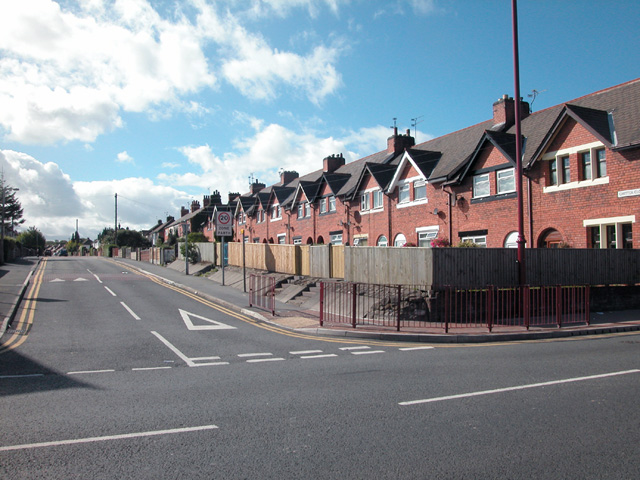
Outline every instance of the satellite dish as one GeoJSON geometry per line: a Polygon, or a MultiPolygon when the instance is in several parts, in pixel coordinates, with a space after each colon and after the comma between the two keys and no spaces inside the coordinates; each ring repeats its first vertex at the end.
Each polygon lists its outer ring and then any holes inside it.
{"type": "Polygon", "coordinates": [[[438,215],[439,211],[438,208],[435,208],[433,212],[434,215],[438,215]]]}

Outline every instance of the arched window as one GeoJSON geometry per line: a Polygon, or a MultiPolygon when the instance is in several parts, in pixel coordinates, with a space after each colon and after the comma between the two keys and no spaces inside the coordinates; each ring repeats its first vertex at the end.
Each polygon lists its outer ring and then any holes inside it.
{"type": "Polygon", "coordinates": [[[306,241],[307,246],[308,245],[312,245],[313,243],[313,239],[310,237],[308,237],[306,241]]]}
{"type": "Polygon", "coordinates": [[[394,240],[394,246],[399,247],[401,247],[405,245],[406,243],[406,237],[402,234],[397,234],[394,240]]]}
{"type": "Polygon", "coordinates": [[[504,247],[507,248],[517,248],[517,246],[518,232],[515,231],[508,234],[504,242],[504,247]]]}
{"type": "Polygon", "coordinates": [[[378,238],[377,242],[377,246],[384,247],[388,246],[388,241],[386,237],[387,236],[382,235],[378,238]]]}
{"type": "Polygon", "coordinates": [[[324,244],[324,240],[322,236],[319,236],[316,243],[320,245],[323,245],[324,244]]]}
{"type": "Polygon", "coordinates": [[[553,229],[547,229],[541,236],[539,242],[539,248],[558,248],[562,240],[562,236],[557,230],[553,229]]]}

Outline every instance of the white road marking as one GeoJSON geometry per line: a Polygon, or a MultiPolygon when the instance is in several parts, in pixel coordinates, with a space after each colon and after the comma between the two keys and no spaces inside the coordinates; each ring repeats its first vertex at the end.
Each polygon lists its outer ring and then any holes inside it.
{"type": "Polygon", "coordinates": [[[400,351],[407,351],[422,350],[433,349],[436,347],[430,346],[421,346],[419,347],[411,347],[399,348],[400,351]]]}
{"type": "Polygon", "coordinates": [[[349,352],[353,355],[361,355],[372,354],[385,353],[385,351],[381,350],[369,350],[367,351],[355,351],[349,352]]]}
{"type": "Polygon", "coordinates": [[[99,373],[112,373],[116,371],[113,369],[104,369],[102,370],[95,370],[75,371],[67,372],[67,375],[88,374],[99,373]]]}
{"type": "Polygon", "coordinates": [[[103,441],[128,439],[144,437],[166,435],[182,433],[186,433],[209,430],[218,429],[217,425],[205,425],[201,426],[162,430],[133,433],[75,439],[26,444],[0,447],[0,451],[10,451],[31,449],[38,448],[77,444],[91,443],[103,441]]]}
{"type": "Polygon", "coordinates": [[[123,307],[128,311],[135,320],[141,320],[140,317],[135,314],[124,302],[120,302],[123,307]]]}
{"type": "MultiPolygon", "coordinates": [[[[150,332],[159,339],[163,343],[190,367],[208,366],[223,365],[228,365],[228,362],[222,362],[200,363],[196,363],[190,358],[185,355],[167,340],[161,335],[154,331],[150,332]]],[[[204,357],[198,357],[201,358],[206,358],[204,357]]]]}
{"type": "Polygon", "coordinates": [[[180,314],[185,324],[189,330],[214,330],[233,329],[237,328],[221,322],[214,320],[179,309],[180,314]],[[195,325],[191,319],[192,318],[196,318],[208,323],[207,325],[195,325]]]}
{"type": "Polygon", "coordinates": [[[40,377],[44,376],[44,374],[18,374],[16,375],[4,375],[0,376],[0,379],[6,379],[21,378],[40,377]]]}
{"type": "Polygon", "coordinates": [[[117,296],[109,287],[105,286],[104,287],[111,295],[115,297],[117,296]]]}
{"type": "Polygon", "coordinates": [[[78,278],[72,281],[77,282],[84,282],[89,281],[88,279],[84,278],[78,278]]]}
{"type": "Polygon", "coordinates": [[[311,359],[322,358],[337,357],[337,355],[335,354],[319,354],[317,355],[306,355],[299,357],[302,359],[311,359]]]}
{"type": "Polygon", "coordinates": [[[50,283],[61,282],[65,282],[65,280],[58,278],[56,278],[52,280],[51,279],[50,283]]]}
{"type": "Polygon", "coordinates": [[[216,360],[220,360],[220,356],[211,356],[209,357],[191,357],[191,360],[194,361],[216,360]]]}
{"type": "Polygon", "coordinates": [[[166,366],[161,366],[159,367],[144,367],[132,368],[132,371],[146,371],[155,370],[170,369],[174,367],[166,366]]]}
{"type": "Polygon", "coordinates": [[[238,354],[237,356],[242,358],[249,357],[267,356],[271,356],[274,354],[270,353],[245,353],[243,354],[238,354]]]}
{"type": "Polygon", "coordinates": [[[306,355],[311,354],[322,353],[322,350],[307,350],[305,351],[293,351],[289,352],[290,354],[295,355],[306,355]]]}
{"type": "Polygon", "coordinates": [[[256,359],[252,359],[245,361],[248,363],[258,363],[263,362],[282,361],[286,359],[278,357],[276,358],[266,358],[256,359]]]}
{"type": "Polygon", "coordinates": [[[340,347],[340,350],[348,351],[355,350],[363,350],[372,348],[369,346],[353,346],[351,347],[340,347]]]}
{"type": "Polygon", "coordinates": [[[636,373],[640,373],[639,369],[630,370],[582,377],[578,377],[560,380],[531,384],[503,388],[483,391],[473,392],[462,394],[454,395],[418,400],[402,402],[398,404],[404,406],[427,403],[471,397],[477,396],[493,394],[541,387],[575,382],[598,379],[621,375],[636,373]]]}
{"type": "Polygon", "coordinates": [[[101,284],[103,283],[98,276],[99,275],[94,274],[91,270],[87,269],[88,272],[95,277],[97,281],[101,284]]]}

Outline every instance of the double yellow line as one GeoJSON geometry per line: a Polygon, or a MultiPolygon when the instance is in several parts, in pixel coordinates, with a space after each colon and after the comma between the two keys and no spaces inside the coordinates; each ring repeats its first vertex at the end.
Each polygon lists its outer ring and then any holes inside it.
{"type": "Polygon", "coordinates": [[[26,341],[30,329],[32,325],[35,314],[35,307],[46,265],[47,259],[43,259],[37,268],[30,285],[28,292],[25,296],[25,300],[24,304],[21,308],[20,318],[13,328],[13,332],[7,340],[0,345],[0,354],[18,347],[26,341]]]}

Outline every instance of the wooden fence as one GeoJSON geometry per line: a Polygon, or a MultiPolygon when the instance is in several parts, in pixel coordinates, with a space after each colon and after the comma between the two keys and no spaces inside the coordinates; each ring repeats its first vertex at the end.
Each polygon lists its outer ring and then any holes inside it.
{"type": "MultiPolygon", "coordinates": [[[[323,278],[334,278],[354,282],[388,284],[439,286],[452,285],[475,286],[512,286],[518,283],[517,251],[513,249],[453,248],[360,247],[258,244],[246,243],[244,257],[246,267],[275,272],[323,278]]],[[[632,285],[640,283],[640,249],[525,249],[526,283],[530,285],[632,285]]],[[[242,243],[228,243],[228,265],[243,266],[242,243]]],[[[216,264],[220,265],[220,243],[217,247],[216,264]]]]}

